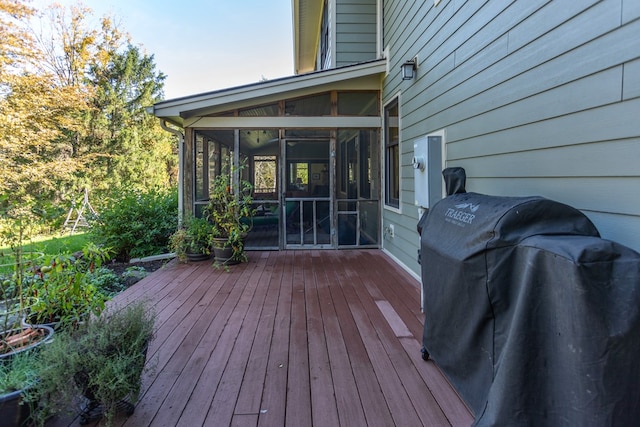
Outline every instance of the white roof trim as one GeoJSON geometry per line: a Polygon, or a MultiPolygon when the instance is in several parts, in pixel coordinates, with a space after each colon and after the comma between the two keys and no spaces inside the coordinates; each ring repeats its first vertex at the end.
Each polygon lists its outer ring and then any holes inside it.
{"type": "MultiPolygon", "coordinates": [[[[322,91],[341,84],[347,90],[352,84],[354,89],[363,89],[357,84],[358,80],[384,75],[387,71],[387,63],[386,58],[354,65],[273,80],[174,99],[160,102],[154,105],[152,114],[160,118],[164,118],[182,127],[184,119],[210,113],[217,110],[222,111],[249,105],[257,105],[272,101],[276,96],[280,98],[300,96],[322,91]]],[[[378,79],[376,89],[380,88],[378,79]]]]}

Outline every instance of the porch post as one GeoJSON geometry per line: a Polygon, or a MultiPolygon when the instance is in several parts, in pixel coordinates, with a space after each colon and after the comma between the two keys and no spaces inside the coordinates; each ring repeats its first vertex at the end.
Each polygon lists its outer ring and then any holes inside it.
{"type": "Polygon", "coordinates": [[[237,127],[234,131],[234,142],[233,159],[232,176],[232,180],[233,188],[236,194],[236,197],[239,197],[240,189],[240,131],[237,127]]]}
{"type": "Polygon", "coordinates": [[[194,150],[194,133],[192,128],[185,128],[185,135],[182,154],[183,156],[183,165],[184,163],[182,180],[183,186],[183,192],[182,196],[183,202],[183,215],[193,215],[194,211],[195,181],[194,150]]]}

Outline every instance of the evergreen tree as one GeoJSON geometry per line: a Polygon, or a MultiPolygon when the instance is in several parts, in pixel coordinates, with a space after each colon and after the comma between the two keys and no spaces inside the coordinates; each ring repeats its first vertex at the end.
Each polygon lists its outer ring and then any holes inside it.
{"type": "Polygon", "coordinates": [[[112,17],[103,16],[97,29],[90,24],[91,10],[81,5],[66,8],[54,4],[41,13],[26,5],[26,0],[0,0],[0,177],[0,208],[13,204],[43,207],[52,206],[63,212],[68,208],[70,198],[75,198],[80,189],[87,187],[98,193],[123,186],[141,189],[174,184],[177,173],[177,157],[171,135],[163,131],[154,117],[146,113],[145,108],[162,99],[165,76],[155,69],[154,58],[132,45],[129,35],[119,29],[112,17]]]}
{"type": "Polygon", "coordinates": [[[106,67],[93,67],[90,72],[90,78],[96,90],[92,101],[94,108],[91,115],[87,147],[97,148],[93,170],[98,173],[104,188],[116,188],[124,185],[145,188],[168,185],[176,165],[176,159],[171,136],[161,129],[157,120],[146,112],[146,107],[152,105],[162,99],[164,76],[161,72],[156,72],[153,56],[142,53],[138,47],[128,45],[124,51],[113,54],[106,67]]]}

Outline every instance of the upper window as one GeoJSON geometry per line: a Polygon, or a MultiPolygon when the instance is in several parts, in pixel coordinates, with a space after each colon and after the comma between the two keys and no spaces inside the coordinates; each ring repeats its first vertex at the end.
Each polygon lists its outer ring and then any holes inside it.
{"type": "Polygon", "coordinates": [[[272,104],[254,107],[238,110],[238,116],[243,117],[271,117],[279,115],[279,108],[277,103],[272,104]]]}
{"type": "Polygon", "coordinates": [[[331,116],[331,93],[329,92],[323,93],[300,98],[287,100],[285,102],[285,116],[331,116]]]}
{"type": "Polygon", "coordinates": [[[399,126],[399,109],[398,98],[396,98],[384,107],[384,117],[385,157],[385,205],[397,208],[400,208],[400,161],[399,126]]]}
{"type": "Polygon", "coordinates": [[[346,115],[355,116],[379,116],[379,99],[377,91],[353,91],[349,92],[338,92],[337,99],[338,115],[342,116],[346,115]]]}

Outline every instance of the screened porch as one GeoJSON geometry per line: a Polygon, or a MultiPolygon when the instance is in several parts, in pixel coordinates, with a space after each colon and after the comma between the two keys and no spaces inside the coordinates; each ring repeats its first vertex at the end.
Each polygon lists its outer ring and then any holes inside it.
{"type": "Polygon", "coordinates": [[[380,123],[379,91],[329,91],[304,97],[282,100],[269,104],[225,111],[214,114],[218,127],[198,127],[198,121],[190,128],[185,141],[186,158],[194,160],[186,163],[193,185],[187,195],[188,206],[196,216],[201,216],[208,201],[213,179],[220,174],[229,174],[234,192],[246,181],[251,184],[255,215],[250,219],[251,229],[246,241],[246,248],[266,250],[293,249],[379,248],[380,244],[380,188],[381,172],[379,127],[359,127],[358,123],[380,123]],[[240,127],[253,121],[273,122],[274,127],[240,127]],[[337,117],[353,119],[354,127],[336,126],[337,117]],[[275,126],[290,122],[292,127],[275,126]],[[305,126],[299,126],[302,118],[305,126]]]}

